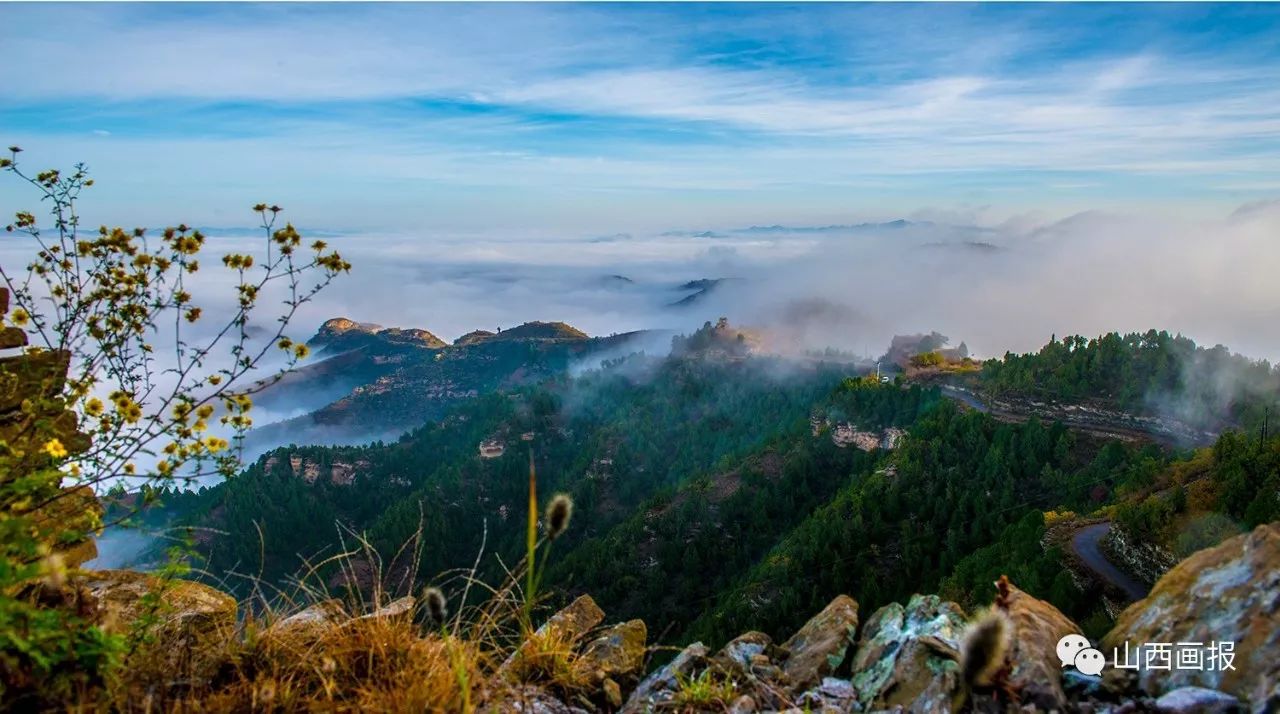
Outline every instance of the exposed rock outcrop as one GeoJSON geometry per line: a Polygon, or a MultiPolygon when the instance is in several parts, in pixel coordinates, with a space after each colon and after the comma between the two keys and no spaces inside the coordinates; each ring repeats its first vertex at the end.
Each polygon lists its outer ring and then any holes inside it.
{"type": "Polygon", "coordinates": [[[632,693],[622,710],[623,714],[638,714],[659,708],[670,702],[679,686],[681,680],[691,677],[694,673],[706,669],[709,650],[699,641],[685,647],[672,661],[656,670],[645,678],[632,693]]]}
{"type": "MultiPolygon", "coordinates": [[[[97,557],[96,544],[87,534],[100,528],[103,509],[96,495],[86,486],[65,485],[58,494],[58,475],[49,470],[52,462],[45,450],[55,440],[67,454],[78,454],[90,448],[90,437],[79,430],[79,417],[67,405],[63,394],[70,365],[70,353],[56,350],[33,350],[0,358],[0,452],[0,479],[7,480],[17,475],[44,471],[50,479],[40,492],[26,491],[27,499],[15,499],[4,506],[6,512],[0,515],[26,518],[36,540],[58,554],[65,566],[76,567],[97,557]]],[[[27,334],[19,328],[10,327],[0,330],[0,348],[9,349],[27,346],[27,334]]],[[[8,314],[9,290],[0,287],[0,314],[8,314]]]]}
{"type": "Polygon", "coordinates": [[[491,336],[490,340],[546,339],[565,340],[588,340],[590,336],[566,323],[557,321],[553,322],[531,321],[509,329],[503,330],[491,336]]]}
{"type": "Polygon", "coordinates": [[[316,333],[307,343],[313,346],[325,346],[331,343],[335,338],[354,332],[372,335],[383,328],[379,325],[372,323],[360,323],[344,317],[337,317],[328,320],[323,323],[316,333]]]}
{"type": "Polygon", "coordinates": [[[475,330],[459,337],[453,342],[454,346],[467,346],[481,343],[494,336],[496,333],[485,330],[475,330]]]}
{"type": "Polygon", "coordinates": [[[347,619],[347,615],[341,602],[335,599],[329,599],[311,605],[296,613],[277,621],[265,630],[264,637],[285,640],[309,640],[317,638],[347,619]]]}
{"type": "Polygon", "coordinates": [[[1110,669],[1107,680],[1117,687],[1130,680],[1145,692],[1156,697],[1182,687],[1197,686],[1225,692],[1244,700],[1280,703],[1280,593],[1280,523],[1273,523],[1193,554],[1161,577],[1147,597],[1126,609],[1103,640],[1103,650],[1110,657],[1115,649],[1123,661],[1126,643],[1131,651],[1151,643],[1198,643],[1207,658],[1210,645],[1216,646],[1216,657],[1202,669],[1176,668],[1167,671],[1143,668],[1138,671],[1110,669]],[[1227,643],[1231,650],[1229,670],[1220,644],[1227,643]]]}
{"type": "Polygon", "coordinates": [[[418,328],[389,328],[377,332],[377,336],[393,343],[409,344],[436,349],[447,347],[447,343],[427,330],[418,328]]]}
{"type": "Polygon", "coordinates": [[[1044,709],[1063,708],[1067,700],[1062,687],[1060,659],[1056,655],[1057,644],[1062,637],[1071,634],[1080,634],[1080,628],[1050,603],[1033,597],[1010,584],[1001,598],[1003,606],[1014,626],[1011,683],[1021,694],[1022,701],[1044,709]]]}
{"type": "Polygon", "coordinates": [[[153,623],[155,651],[162,654],[175,677],[187,676],[198,679],[209,678],[219,663],[227,642],[236,626],[237,602],[232,596],[205,585],[185,580],[167,579],[128,570],[87,571],[80,584],[93,599],[95,608],[93,620],[109,633],[128,634],[139,621],[153,623]]]}
{"type": "Polygon", "coordinates": [[[1107,558],[1149,585],[1154,583],[1178,562],[1174,555],[1157,545],[1133,539],[1124,529],[1113,524],[1100,544],[1107,558]]]}
{"type": "Polygon", "coordinates": [[[958,685],[958,664],[953,653],[958,649],[966,623],[964,611],[954,603],[941,601],[937,596],[914,595],[905,606],[895,603],[879,608],[866,623],[852,663],[852,685],[863,708],[883,709],[901,706],[911,712],[930,712],[947,711],[954,691],[958,685]]]}
{"type": "Polygon", "coordinates": [[[797,693],[817,685],[842,665],[856,639],[858,623],[858,604],[847,595],[839,595],[781,646],[789,654],[781,669],[786,677],[790,691],[797,693]]]}
{"type": "Polygon", "coordinates": [[[356,348],[376,342],[440,349],[449,345],[427,330],[419,328],[387,328],[371,323],[359,323],[343,317],[326,320],[307,344],[313,347],[331,347],[344,350],[356,348]]]}

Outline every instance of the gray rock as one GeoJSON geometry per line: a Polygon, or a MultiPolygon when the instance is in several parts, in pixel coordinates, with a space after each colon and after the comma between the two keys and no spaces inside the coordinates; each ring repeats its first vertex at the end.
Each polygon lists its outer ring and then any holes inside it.
{"type": "Polygon", "coordinates": [[[621,711],[628,714],[646,712],[670,698],[670,694],[678,687],[677,675],[689,677],[697,670],[706,666],[709,650],[700,642],[695,642],[687,647],[669,663],[655,671],[641,681],[628,699],[621,711]]]}
{"type": "Polygon", "coordinates": [[[796,700],[796,704],[804,710],[815,712],[847,712],[855,710],[857,706],[857,693],[850,681],[830,677],[826,677],[820,685],[801,694],[796,700]]]}
{"type": "Polygon", "coordinates": [[[796,694],[816,686],[826,677],[831,675],[845,660],[855,641],[858,624],[858,603],[846,595],[840,595],[781,646],[790,653],[782,667],[789,684],[789,692],[796,694]]]}
{"type": "Polygon", "coordinates": [[[879,609],[866,624],[852,664],[853,672],[852,685],[858,695],[859,702],[864,708],[885,709],[900,707],[909,712],[949,712],[952,695],[959,682],[958,665],[953,656],[948,656],[939,650],[957,650],[966,625],[965,613],[956,603],[942,601],[936,596],[914,595],[905,606],[895,603],[879,609]]]}
{"type": "Polygon", "coordinates": [[[1242,710],[1240,703],[1235,697],[1216,690],[1191,686],[1173,690],[1158,698],[1155,703],[1156,710],[1162,714],[1233,714],[1242,710]]]}
{"type": "Polygon", "coordinates": [[[355,619],[362,620],[406,616],[412,613],[415,603],[415,598],[412,596],[405,596],[377,609],[371,613],[355,619]]]}
{"type": "Polygon", "coordinates": [[[643,621],[637,619],[608,628],[586,644],[582,649],[578,664],[589,672],[598,682],[608,678],[621,681],[633,681],[641,671],[646,650],[647,629],[643,621]]]}
{"type": "Polygon", "coordinates": [[[715,657],[717,661],[727,665],[750,669],[756,656],[764,654],[766,650],[772,643],[771,637],[764,633],[752,631],[739,636],[725,645],[715,657]]]}
{"type": "Polygon", "coordinates": [[[1062,671],[1062,685],[1069,698],[1092,697],[1101,696],[1104,691],[1102,678],[1098,676],[1091,676],[1082,673],[1073,668],[1067,668],[1062,671]]]}
{"type": "Polygon", "coordinates": [[[346,620],[347,616],[341,602],[335,599],[330,599],[313,604],[298,612],[274,623],[265,630],[264,636],[276,638],[298,638],[307,639],[321,636],[346,620]]]}
{"type": "MultiPolygon", "coordinates": [[[[1197,686],[1229,693],[1242,700],[1264,701],[1280,693],[1280,603],[1280,523],[1272,523],[1193,554],[1163,575],[1146,598],[1128,607],[1117,619],[1114,629],[1104,637],[1101,650],[1109,656],[1117,649],[1123,658],[1126,644],[1135,649],[1146,643],[1201,642],[1205,648],[1220,642],[1232,643],[1234,651],[1231,669],[1206,664],[1203,670],[1183,668],[1171,671],[1144,669],[1137,674],[1137,686],[1153,697],[1184,687],[1197,686]]],[[[1108,669],[1105,679],[1119,679],[1127,673],[1108,669]]]]}
{"type": "Polygon", "coordinates": [[[589,714],[585,709],[567,704],[536,687],[529,686],[513,691],[509,697],[504,698],[502,702],[487,709],[490,714],[498,714],[502,712],[518,712],[522,714],[589,714]]]}

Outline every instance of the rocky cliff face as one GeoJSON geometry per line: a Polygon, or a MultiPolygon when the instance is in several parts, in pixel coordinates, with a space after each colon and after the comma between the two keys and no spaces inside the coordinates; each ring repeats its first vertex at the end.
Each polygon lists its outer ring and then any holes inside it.
{"type": "Polygon", "coordinates": [[[314,348],[328,348],[336,350],[353,349],[377,343],[406,345],[434,349],[438,349],[448,346],[445,342],[427,330],[418,328],[387,328],[371,323],[360,323],[341,317],[327,320],[307,343],[314,348]]]}
{"type": "Polygon", "coordinates": [[[1177,563],[1176,558],[1164,549],[1155,544],[1138,541],[1127,534],[1124,529],[1113,525],[1101,543],[1102,548],[1109,560],[1123,566],[1124,570],[1135,575],[1147,584],[1153,584],[1177,563]]]}
{"type": "MultiPolygon", "coordinates": [[[[23,351],[0,359],[0,479],[7,481],[49,466],[43,448],[53,438],[70,454],[81,454],[90,447],[90,437],[79,430],[79,419],[75,412],[67,408],[62,396],[70,365],[70,354],[63,350],[23,351]]],[[[97,556],[94,540],[85,537],[71,538],[72,534],[87,533],[101,527],[102,507],[93,491],[86,486],[59,485],[56,480],[49,484],[50,492],[37,491],[30,485],[24,497],[0,505],[0,522],[7,522],[10,517],[30,519],[28,525],[37,540],[57,553],[65,565],[76,566],[97,556]]],[[[25,347],[28,343],[27,334],[19,327],[0,328],[0,351],[25,347]]],[[[10,295],[8,289],[0,288],[0,314],[8,314],[10,295]]]]}

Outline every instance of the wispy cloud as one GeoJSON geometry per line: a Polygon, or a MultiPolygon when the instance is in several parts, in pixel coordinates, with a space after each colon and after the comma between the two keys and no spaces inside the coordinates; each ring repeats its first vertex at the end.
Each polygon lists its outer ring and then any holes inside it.
{"type": "Polygon", "coordinates": [[[1269,195],[1280,178],[1279,10],[1269,7],[926,6],[266,5],[8,5],[0,6],[0,17],[13,28],[0,74],[8,105],[0,111],[0,133],[62,162],[87,158],[100,170],[121,169],[111,206],[146,217],[157,194],[191,205],[232,205],[285,192],[317,221],[354,228],[371,220],[432,227],[524,225],[608,233],[640,224],[679,226],[700,215],[713,220],[847,220],[854,215],[981,201],[1018,211],[1037,206],[1060,212],[1125,202],[1223,206],[1269,195]],[[191,168],[176,187],[165,173],[175,160],[191,168]]]}

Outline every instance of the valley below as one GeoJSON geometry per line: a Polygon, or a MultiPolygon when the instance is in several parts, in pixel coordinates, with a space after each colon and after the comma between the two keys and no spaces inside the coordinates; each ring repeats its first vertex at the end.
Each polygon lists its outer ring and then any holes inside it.
{"type": "MultiPolygon", "coordinates": [[[[915,702],[960,685],[898,670],[905,662],[868,651],[888,617],[923,622],[947,612],[957,629],[993,601],[1033,603],[1072,630],[1103,639],[1130,607],[1155,607],[1153,590],[1181,559],[1280,519],[1276,490],[1256,485],[1279,477],[1267,459],[1280,461],[1280,441],[1269,438],[1262,453],[1248,449],[1256,406],[1242,399],[1194,424],[1126,404],[1084,379],[1054,397],[1010,387],[1012,358],[976,363],[936,334],[899,337],[880,361],[837,354],[772,355],[760,334],[720,321],[686,335],[670,336],[670,353],[645,353],[654,336],[641,332],[594,339],[562,323],[531,323],[497,333],[471,333],[448,345],[424,330],[388,330],[332,319],[311,342],[320,359],[260,394],[270,411],[290,403],[316,406],[310,413],[256,429],[249,442],[257,455],[237,477],[194,491],[169,491],[141,515],[142,531],[165,539],[192,533],[205,580],[240,597],[270,589],[270,603],[307,603],[323,592],[340,600],[412,596],[418,583],[438,583],[469,608],[481,605],[456,589],[456,575],[497,583],[522,551],[531,472],[539,494],[563,492],[574,502],[573,523],[547,564],[544,612],[585,602],[624,621],[646,623],[650,669],[681,653],[640,683],[634,668],[611,682],[635,685],[630,704],[597,691],[596,706],[634,711],[643,697],[672,697],[675,673],[728,672],[758,706],[772,706],[769,691],[843,711],[849,697],[878,706],[908,701],[868,679],[881,666],[915,682],[915,702]],[[768,654],[806,630],[831,628],[839,595],[874,615],[846,645],[854,666],[804,673],[768,654]],[[991,590],[1003,575],[1016,585],[1017,596],[991,590]],[[773,665],[789,676],[770,684],[773,665]]],[[[1107,698],[1073,679],[1042,692],[1048,701],[1078,705],[1107,698]]],[[[1186,347],[1160,336],[1131,336],[1136,370],[1148,350],[1186,347]]],[[[1060,374],[1050,360],[1085,358],[1093,343],[1063,353],[1054,341],[1036,357],[1060,374]]],[[[110,564],[162,563],[158,546],[133,542],[133,555],[110,564]]],[[[903,623],[899,645],[946,634],[903,623]]],[[[779,650],[804,659],[795,641],[779,650]]],[[[105,557],[118,533],[99,540],[105,557]]]]}

